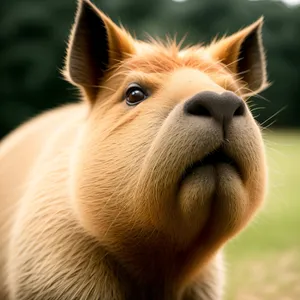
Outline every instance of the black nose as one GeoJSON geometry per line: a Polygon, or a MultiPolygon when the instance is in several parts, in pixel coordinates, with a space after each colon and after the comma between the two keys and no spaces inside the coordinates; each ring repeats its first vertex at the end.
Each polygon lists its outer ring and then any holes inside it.
{"type": "Polygon", "coordinates": [[[186,102],[184,106],[184,112],[188,114],[197,116],[202,117],[210,117],[214,119],[222,124],[224,128],[231,122],[233,118],[245,115],[246,107],[244,101],[232,92],[227,91],[221,94],[209,91],[204,91],[206,92],[201,92],[195,95],[186,102]]]}

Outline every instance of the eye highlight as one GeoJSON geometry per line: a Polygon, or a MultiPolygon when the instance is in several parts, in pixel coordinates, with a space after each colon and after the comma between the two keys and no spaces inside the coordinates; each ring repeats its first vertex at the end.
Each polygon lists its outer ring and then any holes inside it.
{"type": "Polygon", "coordinates": [[[130,84],[125,94],[125,98],[127,105],[132,106],[136,105],[145,100],[148,96],[147,94],[141,86],[135,83],[134,84],[130,84]]]}

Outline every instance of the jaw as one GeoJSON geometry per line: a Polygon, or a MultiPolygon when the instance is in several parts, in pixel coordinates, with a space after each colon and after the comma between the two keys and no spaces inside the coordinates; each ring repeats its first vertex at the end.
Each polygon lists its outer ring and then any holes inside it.
{"type": "Polygon", "coordinates": [[[261,204],[265,195],[266,178],[265,161],[262,139],[259,130],[250,116],[241,127],[231,127],[228,133],[228,143],[224,144],[222,135],[214,123],[208,124],[202,124],[200,119],[196,124],[191,120],[182,116],[180,106],[177,106],[169,115],[155,139],[143,164],[135,195],[139,200],[139,193],[143,190],[144,215],[147,219],[146,223],[151,224],[163,232],[179,245],[182,261],[180,275],[189,277],[197,269],[208,260],[231,238],[244,228],[261,204]]]}

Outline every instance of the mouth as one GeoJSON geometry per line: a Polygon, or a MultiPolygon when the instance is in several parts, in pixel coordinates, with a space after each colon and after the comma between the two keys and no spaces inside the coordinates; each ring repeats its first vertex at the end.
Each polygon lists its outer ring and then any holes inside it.
{"type": "Polygon", "coordinates": [[[192,175],[197,168],[210,165],[211,166],[216,166],[220,164],[225,164],[229,165],[234,168],[237,173],[241,178],[242,174],[240,168],[234,159],[227,155],[222,146],[216,150],[206,155],[202,160],[194,162],[194,163],[186,168],[181,178],[180,182],[181,182],[190,175],[192,175]]]}

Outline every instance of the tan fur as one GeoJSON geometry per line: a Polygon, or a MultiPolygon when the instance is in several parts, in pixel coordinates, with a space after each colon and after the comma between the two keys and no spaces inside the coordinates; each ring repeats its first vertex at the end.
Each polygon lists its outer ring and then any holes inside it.
{"type": "Polygon", "coordinates": [[[180,50],[174,43],[167,44],[151,41],[147,43],[135,40],[86,0],[81,0],[70,40],[64,75],[69,81],[79,87],[84,101],[46,112],[23,125],[4,139],[0,145],[0,300],[42,300],[99,299],[218,300],[222,298],[223,282],[222,251],[223,245],[246,226],[262,203],[265,195],[267,178],[263,143],[260,131],[248,109],[245,116],[232,123],[228,130],[226,151],[240,167],[241,177],[230,165],[203,166],[178,184],[185,169],[219,147],[222,137],[219,129],[210,119],[187,116],[183,112],[183,104],[194,95],[202,91],[223,92],[228,89],[241,97],[260,91],[266,84],[265,64],[260,34],[262,19],[233,35],[204,47],[196,46],[180,50]],[[149,99],[134,107],[127,106],[123,97],[127,86],[136,81],[151,91],[149,99]],[[97,28],[90,28],[91,24],[106,26],[108,59],[106,65],[101,64],[99,54],[93,47],[102,51],[103,43],[97,43],[97,28]],[[245,59],[239,55],[244,44],[252,49],[245,49],[245,59]],[[249,69],[249,76],[239,74],[239,68],[249,69]]]}

